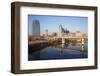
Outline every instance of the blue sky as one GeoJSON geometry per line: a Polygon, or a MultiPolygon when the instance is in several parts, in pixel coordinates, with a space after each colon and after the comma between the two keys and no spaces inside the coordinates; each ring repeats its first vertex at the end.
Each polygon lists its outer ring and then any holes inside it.
{"type": "Polygon", "coordinates": [[[87,17],[83,17],[69,16],[52,16],[48,15],[50,16],[44,15],[28,15],[28,23],[29,33],[31,33],[32,21],[35,20],[39,20],[40,24],[40,30],[42,33],[46,30],[44,29],[48,29],[49,34],[50,33],[54,32],[58,32],[59,30],[59,25],[61,25],[65,28],[66,28],[71,32],[75,32],[77,30],[81,30],[79,31],[87,33],[88,31],[88,18],[87,17]]]}

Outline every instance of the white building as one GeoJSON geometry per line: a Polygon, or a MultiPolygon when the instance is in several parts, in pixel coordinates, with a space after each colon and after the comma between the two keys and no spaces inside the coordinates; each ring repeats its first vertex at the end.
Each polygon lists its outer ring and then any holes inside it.
{"type": "Polygon", "coordinates": [[[40,24],[39,20],[33,20],[32,27],[32,36],[40,36],[40,24]]]}
{"type": "Polygon", "coordinates": [[[48,36],[48,29],[46,29],[45,32],[45,36],[48,36]]]}

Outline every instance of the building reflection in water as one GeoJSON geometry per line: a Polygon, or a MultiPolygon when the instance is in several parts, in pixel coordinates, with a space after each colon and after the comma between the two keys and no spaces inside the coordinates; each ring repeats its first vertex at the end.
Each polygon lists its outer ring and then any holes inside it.
{"type": "Polygon", "coordinates": [[[43,60],[58,59],[72,59],[83,58],[87,58],[88,56],[87,44],[75,43],[64,44],[64,42],[62,45],[62,43],[58,45],[47,46],[37,51],[32,50],[35,52],[29,53],[28,57],[29,55],[28,59],[29,61],[34,60],[43,60]]]}

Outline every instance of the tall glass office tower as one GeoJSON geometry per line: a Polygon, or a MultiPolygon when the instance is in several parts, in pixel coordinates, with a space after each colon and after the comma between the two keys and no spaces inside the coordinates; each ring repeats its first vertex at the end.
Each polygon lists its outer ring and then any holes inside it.
{"type": "Polygon", "coordinates": [[[40,24],[39,20],[33,20],[32,27],[32,36],[40,36],[40,24]]]}

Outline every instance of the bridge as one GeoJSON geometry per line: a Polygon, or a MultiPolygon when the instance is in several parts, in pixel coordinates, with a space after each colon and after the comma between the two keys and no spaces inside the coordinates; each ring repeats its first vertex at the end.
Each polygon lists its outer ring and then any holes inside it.
{"type": "Polygon", "coordinates": [[[87,39],[87,37],[83,37],[75,36],[63,36],[61,37],[58,36],[54,37],[50,38],[52,37],[48,38],[46,38],[50,40],[63,39],[71,39],[82,40],[87,39]]]}
{"type": "Polygon", "coordinates": [[[85,39],[87,39],[87,37],[83,37],[75,36],[61,36],[63,37],[55,36],[57,37],[48,38],[50,39],[46,38],[49,40],[55,40],[62,39],[61,42],[62,43],[64,44],[66,39],[73,39],[81,42],[81,44],[84,44],[85,43],[85,39]]]}
{"type": "Polygon", "coordinates": [[[72,36],[69,35],[65,36],[57,36],[53,38],[66,38],[64,39],[72,38],[76,38],[77,39],[82,38],[86,38],[88,37],[76,36],[72,36]]]}

